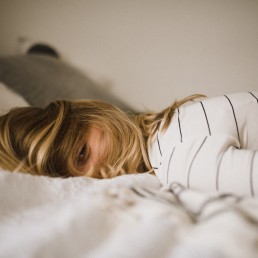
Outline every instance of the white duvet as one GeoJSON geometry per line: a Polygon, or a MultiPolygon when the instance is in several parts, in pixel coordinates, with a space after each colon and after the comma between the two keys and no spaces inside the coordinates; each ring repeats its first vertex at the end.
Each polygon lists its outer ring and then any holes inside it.
{"type": "Polygon", "coordinates": [[[258,199],[240,198],[230,195],[215,196],[185,189],[175,184],[169,189],[161,189],[159,182],[155,177],[148,174],[136,175],[127,175],[107,180],[99,180],[84,178],[74,178],[64,179],[43,177],[0,171],[0,258],[7,258],[11,257],[26,258],[34,257],[61,258],[87,257],[92,258],[158,258],[162,257],[191,258],[220,258],[243,257],[258,258],[258,199]]]}

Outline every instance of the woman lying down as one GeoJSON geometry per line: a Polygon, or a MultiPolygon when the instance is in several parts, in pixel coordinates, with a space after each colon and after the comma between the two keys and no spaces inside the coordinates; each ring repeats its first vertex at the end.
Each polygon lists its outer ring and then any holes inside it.
{"type": "Polygon", "coordinates": [[[158,113],[145,113],[137,115],[128,114],[109,104],[99,101],[91,100],[69,101],[57,101],[49,105],[44,109],[32,107],[23,107],[13,109],[8,113],[0,117],[0,167],[5,170],[24,172],[36,175],[44,175],[55,177],[86,176],[96,178],[111,178],[122,174],[141,173],[153,170],[163,185],[178,182],[188,187],[203,190],[234,193],[254,196],[258,194],[258,92],[245,92],[226,95],[213,98],[199,98],[203,95],[194,95],[175,102],[173,105],[158,113]]]}

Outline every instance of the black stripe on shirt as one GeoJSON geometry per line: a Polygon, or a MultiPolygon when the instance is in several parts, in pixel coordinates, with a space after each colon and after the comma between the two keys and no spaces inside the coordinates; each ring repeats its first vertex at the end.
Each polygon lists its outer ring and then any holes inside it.
{"type": "Polygon", "coordinates": [[[237,131],[237,133],[240,146],[241,144],[240,139],[239,128],[238,130],[238,125],[235,113],[234,108],[231,101],[228,96],[224,95],[227,99],[231,106],[234,118],[237,131]]]}
{"type": "Polygon", "coordinates": [[[200,105],[201,103],[202,107],[206,120],[209,133],[210,136],[211,134],[210,125],[209,124],[206,112],[203,104],[201,100],[200,105]]]}
{"type": "Polygon", "coordinates": [[[252,98],[253,96],[256,100],[258,104],[258,98],[251,92],[248,93],[252,95],[252,98]]]}
{"type": "Polygon", "coordinates": [[[162,153],[159,140],[158,133],[160,132],[157,132],[157,141],[159,149],[159,151],[162,158],[162,153]]]}
{"type": "Polygon", "coordinates": [[[178,124],[180,133],[181,141],[182,143],[182,133],[181,129],[180,118],[179,117],[180,113],[179,109],[177,109],[178,111],[178,124]]]}
{"type": "Polygon", "coordinates": [[[169,171],[171,160],[175,150],[175,147],[174,147],[170,156],[168,165],[167,170],[167,181],[166,179],[167,183],[168,185],[168,177],[169,171]]]}
{"type": "Polygon", "coordinates": [[[189,167],[187,178],[187,187],[190,188],[190,174],[192,167],[193,164],[197,156],[204,144],[207,139],[208,136],[206,136],[199,147],[193,158],[189,167]]]}

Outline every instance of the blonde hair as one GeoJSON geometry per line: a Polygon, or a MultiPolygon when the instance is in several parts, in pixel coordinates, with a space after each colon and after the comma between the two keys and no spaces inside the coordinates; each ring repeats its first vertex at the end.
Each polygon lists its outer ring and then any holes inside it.
{"type": "Polygon", "coordinates": [[[158,128],[162,120],[164,120],[163,130],[168,126],[173,116],[175,109],[184,103],[202,95],[193,95],[178,102],[158,113],[151,112],[137,115],[130,115],[115,107],[101,101],[92,100],[70,101],[57,101],[50,104],[44,109],[32,107],[24,107],[12,109],[10,112],[0,117],[0,167],[5,170],[24,172],[36,175],[46,175],[54,177],[58,177],[81,176],[85,174],[77,169],[75,162],[77,153],[83,138],[88,135],[92,128],[98,128],[105,136],[108,140],[108,149],[104,158],[98,166],[87,173],[86,176],[101,178],[109,178],[126,173],[139,173],[152,170],[151,166],[148,159],[147,148],[148,141],[158,128]]]}
{"type": "Polygon", "coordinates": [[[140,114],[135,116],[135,120],[141,130],[147,146],[149,145],[149,142],[158,129],[162,131],[166,130],[168,127],[172,119],[176,109],[178,108],[187,102],[192,101],[196,99],[206,97],[205,95],[201,94],[194,94],[182,99],[178,101],[177,100],[170,106],[166,108],[160,112],[149,112],[140,114]]]}

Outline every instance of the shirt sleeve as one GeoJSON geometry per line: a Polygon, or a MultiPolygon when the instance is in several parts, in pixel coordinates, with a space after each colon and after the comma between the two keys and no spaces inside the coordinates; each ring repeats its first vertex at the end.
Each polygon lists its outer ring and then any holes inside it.
{"type": "Polygon", "coordinates": [[[179,182],[187,187],[207,191],[224,192],[255,196],[258,195],[258,156],[257,151],[252,150],[240,149],[239,143],[237,139],[228,135],[214,135],[212,136],[202,136],[189,138],[185,141],[175,146],[167,153],[165,157],[161,157],[155,172],[163,184],[170,184],[175,182],[179,182]]]}

